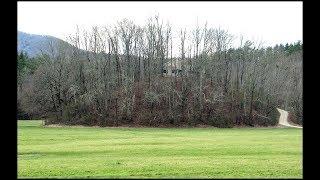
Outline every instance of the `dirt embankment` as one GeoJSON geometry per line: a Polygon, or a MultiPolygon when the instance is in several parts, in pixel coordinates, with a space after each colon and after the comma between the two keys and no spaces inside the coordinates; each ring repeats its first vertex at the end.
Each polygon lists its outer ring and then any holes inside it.
{"type": "Polygon", "coordinates": [[[288,112],[284,110],[277,108],[277,109],[280,113],[279,121],[279,125],[281,125],[289,127],[298,128],[303,128],[300,126],[293,125],[288,122],[288,112]]]}

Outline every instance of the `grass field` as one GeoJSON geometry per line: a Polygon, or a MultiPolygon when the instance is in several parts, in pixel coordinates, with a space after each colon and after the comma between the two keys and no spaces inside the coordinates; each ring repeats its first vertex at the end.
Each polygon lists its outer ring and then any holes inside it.
{"type": "Polygon", "coordinates": [[[88,177],[123,178],[153,178],[233,178],[258,178],[262,177],[277,178],[302,178],[302,130],[287,128],[278,129],[274,128],[256,128],[228,129],[204,128],[109,128],[61,127],[41,127],[41,121],[18,121],[18,178],[29,177],[82,178],[88,177]]]}

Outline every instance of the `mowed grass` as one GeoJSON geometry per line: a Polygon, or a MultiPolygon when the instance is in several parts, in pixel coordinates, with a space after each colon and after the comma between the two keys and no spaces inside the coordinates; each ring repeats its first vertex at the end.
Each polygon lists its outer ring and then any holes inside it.
{"type": "Polygon", "coordinates": [[[77,127],[41,127],[41,121],[18,121],[18,177],[44,177],[67,178],[155,178],[302,178],[302,130],[289,128],[240,128],[228,129],[206,128],[109,128],[77,127]]]}

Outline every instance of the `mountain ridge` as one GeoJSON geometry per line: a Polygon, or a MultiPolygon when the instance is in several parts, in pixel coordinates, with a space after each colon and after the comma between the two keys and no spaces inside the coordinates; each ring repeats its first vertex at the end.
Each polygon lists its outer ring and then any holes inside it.
{"type": "Polygon", "coordinates": [[[40,35],[23,32],[21,31],[17,31],[17,52],[19,53],[23,51],[23,52],[27,53],[29,57],[34,57],[43,53],[48,54],[57,52],[58,44],[61,43],[66,44],[66,45],[71,47],[72,45],[65,41],[56,37],[48,35],[40,35]]]}

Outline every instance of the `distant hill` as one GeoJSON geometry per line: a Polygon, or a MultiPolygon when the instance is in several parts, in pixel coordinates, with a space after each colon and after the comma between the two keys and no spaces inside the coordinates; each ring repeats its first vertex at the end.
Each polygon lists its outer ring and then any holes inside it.
{"type": "MultiPolygon", "coordinates": [[[[17,45],[17,49],[18,53],[22,51],[27,53],[29,57],[34,57],[43,53],[51,55],[52,53],[52,48],[55,55],[58,51],[58,49],[59,45],[63,45],[63,49],[65,54],[70,54],[72,53],[72,49],[77,48],[65,41],[55,37],[46,35],[41,35],[31,34],[19,31],[18,32],[17,45]]],[[[86,58],[91,57],[94,53],[90,51],[86,51],[82,49],[78,49],[81,51],[79,51],[81,59],[88,59],[86,58]]],[[[119,55],[121,60],[126,58],[123,55],[119,55]]],[[[99,55],[107,55],[106,53],[102,53],[99,55]]]]}
{"type": "Polygon", "coordinates": [[[73,46],[68,43],[58,38],[51,36],[47,36],[31,34],[19,31],[18,30],[17,47],[17,51],[19,52],[23,51],[27,53],[30,57],[33,57],[42,53],[52,53],[52,48],[54,52],[57,52],[57,48],[59,43],[62,43],[70,47],[73,46]],[[50,47],[52,46],[53,48],[50,47]]]}

